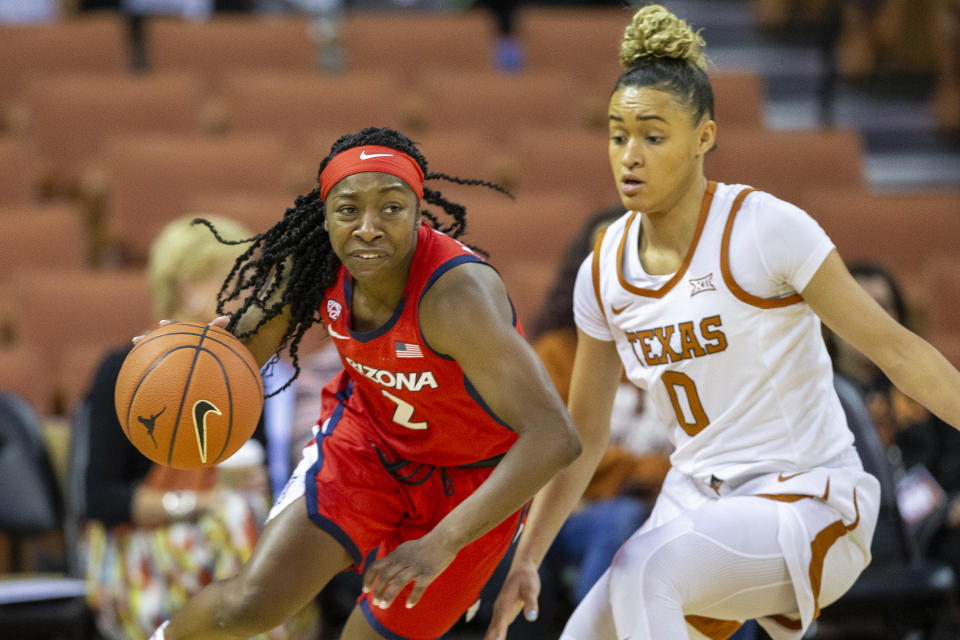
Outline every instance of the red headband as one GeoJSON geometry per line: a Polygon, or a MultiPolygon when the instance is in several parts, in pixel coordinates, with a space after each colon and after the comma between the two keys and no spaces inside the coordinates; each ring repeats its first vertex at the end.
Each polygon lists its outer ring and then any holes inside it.
{"type": "Polygon", "coordinates": [[[362,172],[381,172],[396,176],[408,184],[419,198],[423,198],[423,189],[424,173],[420,166],[411,156],[390,147],[375,145],[366,145],[351,148],[339,153],[330,160],[320,175],[321,200],[325,201],[329,192],[334,185],[345,177],[362,172]]]}

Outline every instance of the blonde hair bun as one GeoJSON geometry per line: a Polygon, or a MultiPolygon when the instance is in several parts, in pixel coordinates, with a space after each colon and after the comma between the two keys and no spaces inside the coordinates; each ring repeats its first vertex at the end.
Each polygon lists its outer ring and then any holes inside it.
{"type": "Polygon", "coordinates": [[[705,43],[698,31],[694,31],[688,24],[661,5],[653,4],[641,8],[635,13],[631,22],[627,27],[620,45],[619,58],[624,68],[628,69],[645,58],[671,58],[687,62],[706,71],[707,59],[703,51],[705,43]]]}

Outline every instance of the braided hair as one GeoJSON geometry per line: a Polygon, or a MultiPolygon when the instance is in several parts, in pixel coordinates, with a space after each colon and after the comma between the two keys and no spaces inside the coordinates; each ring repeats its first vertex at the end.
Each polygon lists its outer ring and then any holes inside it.
{"type": "MultiPolygon", "coordinates": [[[[269,395],[274,395],[287,388],[300,373],[298,349],[303,336],[312,325],[321,321],[321,306],[327,290],[334,285],[341,264],[331,245],[328,233],[324,229],[325,210],[318,185],[309,194],[297,196],[293,207],[287,209],[282,218],[269,229],[246,240],[227,240],[208,219],[198,218],[192,223],[206,225],[221,244],[251,244],[238,258],[218,294],[218,313],[223,314],[228,303],[240,302],[226,328],[242,340],[248,338],[290,306],[290,321],[277,352],[288,349],[294,369],[293,376],[269,395]],[[238,333],[239,320],[249,311],[259,310],[259,318],[254,327],[238,333]]],[[[424,172],[425,180],[444,180],[458,184],[486,186],[510,196],[503,187],[481,180],[465,179],[429,171],[427,161],[409,138],[392,129],[371,127],[341,137],[333,144],[329,154],[320,164],[318,178],[332,158],[341,152],[357,146],[378,145],[392,148],[411,156],[424,172]]],[[[442,209],[452,220],[445,224],[430,210],[420,211],[434,228],[457,239],[466,231],[466,209],[463,205],[447,200],[440,192],[425,186],[423,200],[442,209]]]]}

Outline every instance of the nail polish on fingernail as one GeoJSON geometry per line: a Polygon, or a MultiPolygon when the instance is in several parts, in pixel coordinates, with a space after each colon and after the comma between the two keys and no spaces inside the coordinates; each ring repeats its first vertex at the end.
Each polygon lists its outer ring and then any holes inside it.
{"type": "Polygon", "coordinates": [[[411,604],[413,603],[407,602],[406,601],[405,606],[408,609],[413,607],[415,605],[411,604]]]}
{"type": "Polygon", "coordinates": [[[526,616],[527,620],[532,622],[536,620],[538,614],[536,610],[531,610],[527,612],[526,616]]]}

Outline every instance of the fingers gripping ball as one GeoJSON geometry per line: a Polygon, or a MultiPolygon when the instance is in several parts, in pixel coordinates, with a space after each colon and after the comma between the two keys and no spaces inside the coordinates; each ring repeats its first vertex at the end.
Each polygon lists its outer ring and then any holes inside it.
{"type": "Polygon", "coordinates": [[[139,451],[154,462],[181,469],[189,469],[217,464],[236,452],[252,435],[258,423],[263,405],[263,385],[255,359],[240,341],[223,329],[199,323],[178,322],[169,324],[151,332],[136,344],[124,360],[115,387],[115,409],[125,434],[139,451]]]}

